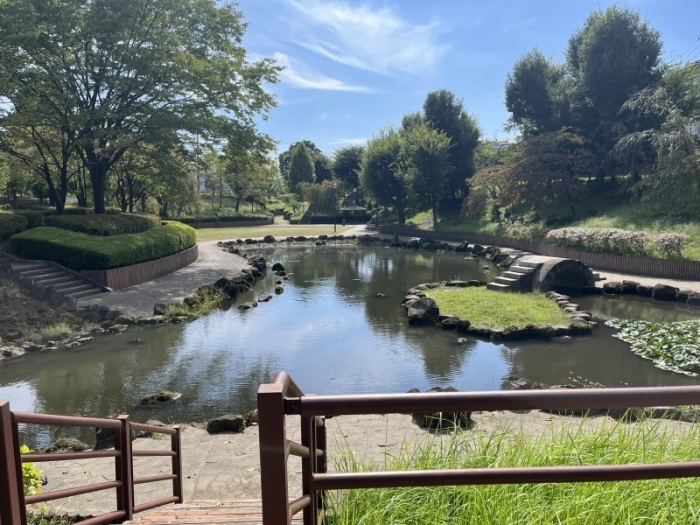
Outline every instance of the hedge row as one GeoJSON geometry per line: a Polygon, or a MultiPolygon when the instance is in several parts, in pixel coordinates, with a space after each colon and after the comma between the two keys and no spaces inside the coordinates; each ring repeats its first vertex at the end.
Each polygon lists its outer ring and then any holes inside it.
{"type": "Polygon", "coordinates": [[[49,254],[51,260],[77,271],[85,269],[101,270],[121,267],[157,259],[180,252],[196,244],[197,240],[197,231],[186,225],[176,222],[170,222],[142,233],[117,235],[106,237],[97,237],[47,226],[32,229],[13,236],[10,241],[12,249],[19,256],[31,259],[46,259],[49,254]]]}
{"type": "Polygon", "coordinates": [[[92,214],[79,216],[75,215],[69,216],[47,216],[44,220],[44,225],[72,231],[86,233],[90,235],[107,236],[131,233],[140,233],[162,225],[159,217],[155,215],[121,213],[117,215],[108,215],[92,214]]]}
{"type": "Polygon", "coordinates": [[[0,240],[6,240],[16,233],[24,231],[28,228],[28,220],[24,216],[12,213],[0,213],[0,240]]]}
{"type": "Polygon", "coordinates": [[[265,220],[272,218],[272,214],[267,213],[238,213],[240,214],[196,217],[181,217],[176,219],[184,224],[197,223],[235,222],[245,222],[265,220]]]}

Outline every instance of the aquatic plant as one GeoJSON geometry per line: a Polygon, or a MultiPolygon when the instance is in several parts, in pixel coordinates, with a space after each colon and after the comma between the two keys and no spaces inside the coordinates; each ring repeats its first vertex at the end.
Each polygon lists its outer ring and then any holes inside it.
{"type": "Polygon", "coordinates": [[[633,352],[642,357],[650,360],[659,368],[691,376],[697,376],[700,371],[700,320],[692,320],[673,322],[664,322],[654,323],[645,321],[629,319],[612,319],[604,323],[620,331],[614,336],[630,344],[633,352]]]}

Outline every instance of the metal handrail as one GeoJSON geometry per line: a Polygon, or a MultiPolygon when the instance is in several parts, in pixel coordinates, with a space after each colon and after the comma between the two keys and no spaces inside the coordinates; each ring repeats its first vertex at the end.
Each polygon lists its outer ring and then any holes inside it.
{"type": "Polygon", "coordinates": [[[293,397],[293,391],[302,392],[287,373],[280,372],[271,383],[260,387],[258,395],[261,471],[264,525],[291,524],[292,515],[304,508],[304,525],[317,525],[322,514],[321,493],[328,490],[457,485],[540,483],[633,480],[687,477],[700,477],[700,462],[616,465],[458,469],[451,470],[347,473],[326,473],[325,417],[346,415],[514,410],[542,409],[556,411],[700,404],[700,386],[596,389],[574,389],[507,391],[315,396],[301,394],[293,397]],[[291,449],[302,451],[320,450],[320,456],[308,453],[302,456],[302,496],[290,504],[288,500],[287,471],[286,461],[291,449]],[[302,426],[302,439],[299,447],[290,445],[286,438],[285,419],[287,415],[300,415],[302,426]],[[267,504],[281,505],[284,498],[284,511],[277,512],[267,504]]]}
{"type": "Polygon", "coordinates": [[[26,505],[116,488],[116,510],[79,522],[86,525],[109,523],[115,520],[129,520],[136,513],[173,502],[179,503],[183,502],[182,473],[181,431],[179,426],[168,428],[131,422],[127,414],[114,419],[92,418],[17,412],[11,412],[9,402],[0,401],[0,524],[5,525],[27,525],[26,505]],[[101,483],[48,492],[24,497],[21,463],[87,459],[91,458],[115,458],[115,480],[101,483]],[[84,452],[20,454],[18,424],[27,424],[78,427],[101,427],[115,430],[115,449],[111,451],[90,451],[84,452]],[[172,457],[172,473],[152,476],[133,478],[133,457],[172,457]],[[171,435],[171,450],[132,450],[131,441],[132,429],[171,435]],[[173,484],[173,496],[134,505],[134,485],[171,480],[173,484]]]}

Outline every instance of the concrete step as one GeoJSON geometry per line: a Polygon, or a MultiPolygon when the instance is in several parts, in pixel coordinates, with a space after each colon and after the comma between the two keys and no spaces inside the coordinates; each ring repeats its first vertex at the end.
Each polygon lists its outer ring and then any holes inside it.
{"type": "Polygon", "coordinates": [[[58,276],[65,275],[65,273],[52,267],[43,268],[20,271],[18,275],[20,278],[25,279],[36,280],[44,278],[49,278],[58,276]]]}
{"type": "Polygon", "coordinates": [[[54,292],[57,292],[65,296],[72,294],[94,289],[95,288],[92,284],[78,281],[76,281],[70,286],[64,287],[60,289],[54,289],[52,288],[54,292]]]}
{"type": "Polygon", "coordinates": [[[76,287],[84,286],[93,287],[93,285],[81,280],[74,277],[69,278],[71,279],[65,279],[64,281],[56,283],[50,285],[50,288],[54,291],[67,292],[71,290],[76,287]]]}
{"type": "Polygon", "coordinates": [[[527,277],[527,274],[509,270],[502,272],[502,276],[518,280],[521,280],[522,278],[527,277]]]}
{"type": "Polygon", "coordinates": [[[46,287],[58,284],[69,282],[75,282],[77,281],[75,277],[71,275],[67,275],[61,271],[60,273],[52,275],[43,276],[36,278],[31,279],[32,283],[36,286],[44,286],[46,287]]]}
{"type": "Polygon", "coordinates": [[[603,281],[607,279],[606,277],[601,277],[600,272],[592,272],[594,280],[594,281],[598,282],[599,281],[603,281]]]}
{"type": "Polygon", "coordinates": [[[535,269],[539,268],[542,264],[541,262],[534,262],[518,260],[516,264],[520,266],[526,267],[530,268],[535,269]]]}
{"type": "Polygon", "coordinates": [[[487,283],[487,289],[497,291],[511,291],[512,289],[510,285],[496,282],[487,283]]]}
{"type": "Polygon", "coordinates": [[[63,294],[65,297],[71,300],[76,301],[83,299],[87,297],[104,293],[103,291],[97,288],[93,287],[92,288],[80,291],[63,294]]]}
{"type": "Polygon", "coordinates": [[[518,265],[517,261],[515,264],[510,266],[508,270],[512,271],[525,274],[529,274],[533,273],[536,269],[535,267],[523,266],[518,265]]]}
{"type": "Polygon", "coordinates": [[[519,279],[510,278],[510,277],[499,276],[495,278],[495,282],[513,287],[517,285],[519,283],[519,279]]]}

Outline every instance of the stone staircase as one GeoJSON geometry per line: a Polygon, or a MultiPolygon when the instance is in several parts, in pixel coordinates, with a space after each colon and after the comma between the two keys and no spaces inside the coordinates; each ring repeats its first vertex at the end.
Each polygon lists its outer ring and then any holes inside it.
{"type": "Polygon", "coordinates": [[[494,282],[487,283],[488,290],[507,291],[528,291],[532,289],[532,275],[543,263],[537,263],[517,260],[507,271],[503,272],[501,276],[496,277],[494,282]]]}
{"type": "Polygon", "coordinates": [[[26,291],[35,298],[48,301],[56,306],[68,310],[75,310],[77,306],[77,301],[96,295],[111,292],[111,289],[86,278],[74,271],[50,261],[32,261],[12,258],[9,262],[9,275],[26,291]]]}

